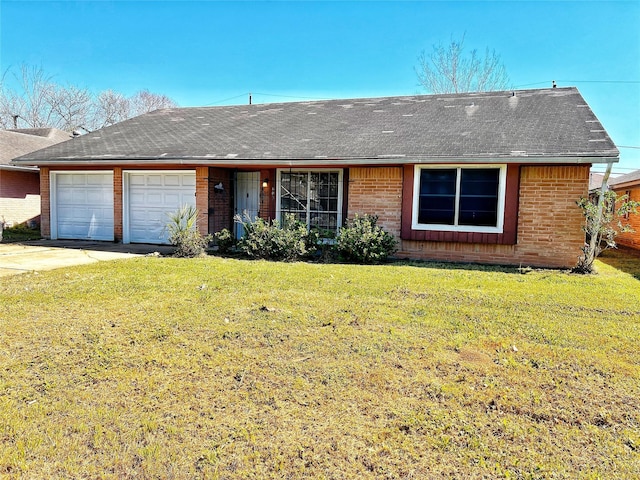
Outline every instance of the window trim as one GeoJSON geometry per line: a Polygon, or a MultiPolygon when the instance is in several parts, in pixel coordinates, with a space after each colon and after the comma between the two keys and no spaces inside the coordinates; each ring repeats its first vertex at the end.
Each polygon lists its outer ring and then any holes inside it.
{"type": "MultiPolygon", "coordinates": [[[[297,173],[306,172],[307,174],[314,173],[338,173],[338,187],[337,224],[335,233],[337,234],[342,225],[343,220],[343,189],[344,169],[339,169],[335,168],[331,169],[323,168],[282,168],[276,170],[276,192],[275,213],[275,217],[278,221],[282,222],[281,199],[281,173],[297,173]]],[[[309,212],[307,209],[307,228],[309,228],[309,212]]]]}
{"type": "Polygon", "coordinates": [[[433,165],[415,164],[414,169],[413,196],[411,226],[411,230],[426,231],[455,232],[474,233],[484,233],[501,234],[504,232],[505,206],[507,175],[507,164],[445,164],[433,165]],[[424,224],[418,222],[420,193],[420,185],[421,171],[428,169],[432,170],[439,169],[455,169],[457,172],[456,181],[455,218],[458,219],[460,195],[461,170],[466,169],[476,169],[478,168],[486,169],[487,168],[499,169],[498,199],[497,214],[497,223],[496,227],[488,226],[458,225],[434,224],[424,224]]]}

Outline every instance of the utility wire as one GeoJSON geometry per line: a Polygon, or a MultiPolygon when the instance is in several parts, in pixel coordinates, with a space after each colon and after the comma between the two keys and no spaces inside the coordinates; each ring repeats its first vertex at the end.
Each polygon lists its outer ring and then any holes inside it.
{"type": "Polygon", "coordinates": [[[583,83],[624,84],[640,84],[640,80],[576,80],[567,80],[560,79],[556,80],[550,80],[531,83],[525,84],[517,85],[513,88],[518,88],[537,85],[546,84],[551,84],[555,81],[557,83],[561,82],[570,84],[583,83]]]}
{"type": "Polygon", "coordinates": [[[325,97],[317,97],[297,96],[276,94],[274,94],[255,92],[254,95],[259,95],[275,97],[290,98],[302,99],[315,100],[327,100],[327,98],[325,97]]]}
{"type": "Polygon", "coordinates": [[[242,97],[246,97],[251,94],[249,93],[251,92],[247,92],[236,96],[216,101],[215,101],[211,103],[203,105],[206,106],[211,106],[223,103],[232,100],[242,97]]]}

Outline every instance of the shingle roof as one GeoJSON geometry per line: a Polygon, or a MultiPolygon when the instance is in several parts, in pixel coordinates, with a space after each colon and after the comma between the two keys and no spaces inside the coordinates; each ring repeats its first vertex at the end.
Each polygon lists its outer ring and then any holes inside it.
{"type": "Polygon", "coordinates": [[[514,159],[534,161],[563,158],[576,162],[588,156],[592,161],[617,159],[619,151],[576,88],[566,88],[441,95],[428,95],[233,106],[160,109],[25,156],[19,161],[37,164],[78,163],[268,163],[310,161],[322,162],[367,160],[376,163],[402,163],[406,159],[433,161],[469,159],[514,159]]]}
{"type": "Polygon", "coordinates": [[[636,184],[640,185],[640,170],[636,170],[627,174],[619,176],[609,181],[609,185],[612,187],[621,185],[626,184],[636,184]]]}
{"type": "Polygon", "coordinates": [[[0,166],[7,166],[15,158],[58,143],[67,140],[71,139],[71,135],[55,128],[40,128],[34,129],[0,130],[0,166]]]}
{"type": "MultiPolygon", "coordinates": [[[[589,183],[589,191],[590,191],[601,188],[603,179],[604,178],[604,174],[592,172],[590,172],[589,183]]],[[[611,180],[610,178],[607,183],[608,185],[611,181],[611,180]]]]}

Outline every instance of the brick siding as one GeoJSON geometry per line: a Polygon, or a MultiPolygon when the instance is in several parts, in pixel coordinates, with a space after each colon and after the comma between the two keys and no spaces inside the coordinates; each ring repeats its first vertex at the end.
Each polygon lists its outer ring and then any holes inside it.
{"type": "Polygon", "coordinates": [[[50,171],[48,167],[40,167],[40,183],[41,205],[41,235],[45,238],[50,238],[51,234],[50,223],[50,171]]]}
{"type": "MultiPolygon", "coordinates": [[[[630,214],[628,220],[624,220],[624,223],[628,223],[634,231],[620,234],[616,237],[616,242],[618,245],[640,250],[640,211],[636,214],[630,214]]],[[[617,190],[613,189],[619,196],[624,194],[628,191],[630,191],[629,200],[640,202],[640,185],[636,186],[628,187],[617,190]]]]}
{"type": "Polygon", "coordinates": [[[378,225],[394,235],[398,240],[400,240],[402,201],[402,184],[403,178],[402,167],[366,167],[362,168],[350,168],[348,176],[348,216],[351,220],[355,215],[374,214],[378,216],[378,225]]]}
{"type": "Polygon", "coordinates": [[[276,169],[264,169],[260,171],[260,182],[259,189],[260,187],[259,206],[259,216],[266,220],[271,220],[275,217],[276,201],[275,195],[276,191],[276,169]],[[268,185],[263,188],[263,182],[266,178],[268,181],[268,185]]]}
{"type": "MultiPolygon", "coordinates": [[[[399,239],[399,256],[418,259],[555,267],[567,268],[575,265],[584,241],[584,234],[581,229],[583,221],[582,213],[575,203],[577,199],[587,194],[590,165],[573,166],[521,166],[520,173],[517,241],[516,245],[400,240],[403,208],[403,167],[354,167],[344,173],[348,180],[347,211],[350,219],[356,214],[374,214],[379,217],[379,225],[399,239]]],[[[196,205],[201,213],[198,225],[203,234],[228,227],[229,217],[226,213],[212,224],[211,211],[232,212],[232,176],[228,170],[210,167],[196,167],[196,205]],[[223,181],[226,194],[212,194],[213,184],[223,181]]],[[[43,167],[40,174],[41,206],[42,211],[41,228],[43,236],[50,237],[49,168],[43,167]]],[[[122,240],[122,168],[116,167],[114,171],[114,206],[115,236],[117,240],[122,240]]],[[[260,179],[269,178],[269,185],[261,195],[261,215],[269,218],[273,213],[275,199],[272,193],[275,186],[275,171],[263,170],[260,179]]],[[[639,196],[637,189],[633,195],[639,196]]]]}
{"type": "MultiPolygon", "coordinates": [[[[575,166],[522,166],[520,173],[517,243],[512,245],[400,240],[398,256],[407,258],[465,262],[472,262],[567,268],[575,265],[584,243],[583,222],[582,214],[575,201],[587,194],[590,165],[575,166]]],[[[402,192],[402,172],[400,168],[382,167],[378,168],[351,168],[349,174],[349,216],[359,213],[374,213],[379,215],[381,226],[398,238],[400,237],[402,192]]]]}
{"type": "Polygon", "coordinates": [[[113,167],[113,190],[114,198],[113,196],[114,214],[114,240],[120,243],[123,239],[123,169],[120,167],[113,167]]]}
{"type": "Polygon", "coordinates": [[[11,226],[22,224],[32,221],[39,223],[40,219],[40,198],[39,177],[37,172],[28,172],[8,170],[0,170],[0,220],[11,226]]]}
{"type": "Polygon", "coordinates": [[[197,223],[197,230],[203,235],[207,235],[209,228],[208,206],[209,204],[209,168],[205,166],[196,167],[196,207],[199,213],[197,223]]]}
{"type": "Polygon", "coordinates": [[[208,233],[214,234],[226,228],[232,231],[233,223],[233,213],[232,209],[233,195],[233,176],[231,170],[220,168],[210,167],[208,174],[208,187],[209,203],[207,208],[208,216],[208,233]],[[214,186],[222,183],[222,190],[216,190],[214,186]]]}

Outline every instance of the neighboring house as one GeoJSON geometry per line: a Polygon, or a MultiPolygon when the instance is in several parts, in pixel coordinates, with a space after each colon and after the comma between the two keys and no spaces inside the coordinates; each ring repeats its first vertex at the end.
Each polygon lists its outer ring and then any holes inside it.
{"type": "MultiPolygon", "coordinates": [[[[589,183],[589,190],[590,194],[593,193],[601,191],[602,184],[604,177],[603,173],[594,172],[590,172],[589,183]]],[[[607,186],[612,179],[610,177],[607,183],[607,186]]]]}
{"type": "Polygon", "coordinates": [[[50,128],[0,130],[0,221],[9,226],[28,223],[33,224],[39,223],[41,206],[39,172],[38,167],[11,165],[11,160],[20,156],[69,139],[71,135],[58,129],[50,128]]]}
{"type": "MultiPolygon", "coordinates": [[[[627,194],[630,200],[640,202],[640,169],[627,174],[619,176],[614,179],[609,181],[610,189],[616,192],[618,196],[627,194]]],[[[630,232],[619,234],[616,238],[616,244],[640,250],[640,213],[634,215],[629,215],[628,222],[634,232],[630,232]]]]}
{"type": "Polygon", "coordinates": [[[149,113],[22,157],[17,164],[40,166],[42,201],[42,234],[47,237],[150,243],[166,242],[166,214],[185,203],[195,204],[201,213],[198,226],[202,234],[228,228],[240,234],[233,215],[245,211],[251,215],[276,220],[289,211],[308,224],[333,232],[356,214],[376,214],[380,225],[400,240],[398,256],[407,258],[538,266],[567,267],[575,265],[584,243],[583,216],[575,201],[588,193],[590,165],[618,161],[618,150],[576,88],[538,90],[337,100],[256,105],[164,109],[149,113]]]}

